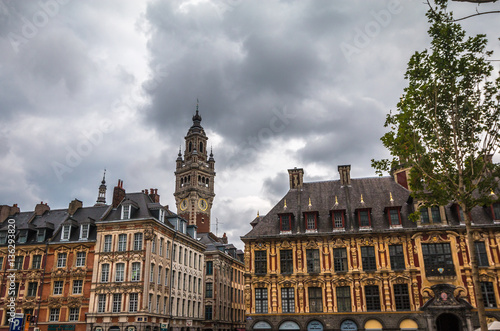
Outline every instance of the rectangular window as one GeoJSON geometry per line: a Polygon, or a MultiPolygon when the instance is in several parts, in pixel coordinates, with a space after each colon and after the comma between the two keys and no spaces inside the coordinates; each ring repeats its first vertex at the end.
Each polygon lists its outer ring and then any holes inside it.
{"type": "Polygon", "coordinates": [[[293,259],[292,250],[280,250],[280,265],[281,273],[284,274],[291,274],[293,271],[293,259]]]}
{"type": "Polygon", "coordinates": [[[121,308],[122,294],[115,294],[117,293],[113,294],[113,305],[112,312],[114,313],[121,312],[121,308]]]}
{"type": "Polygon", "coordinates": [[[390,245],[389,248],[390,257],[391,269],[394,270],[403,270],[406,268],[405,263],[404,254],[402,245],[390,245]]]}
{"type": "Polygon", "coordinates": [[[365,291],[366,307],[367,311],[381,311],[380,302],[379,287],[377,286],[365,286],[365,291]]]}
{"type": "Polygon", "coordinates": [[[16,256],[14,262],[14,268],[12,269],[21,270],[23,269],[23,266],[24,256],[16,256]]]}
{"type": "Polygon", "coordinates": [[[156,238],[155,236],[152,240],[152,253],[156,253],[156,238]]]}
{"type": "Polygon", "coordinates": [[[393,225],[401,225],[401,221],[399,211],[398,209],[389,209],[389,216],[390,224],[393,225]]]}
{"type": "Polygon", "coordinates": [[[163,255],[164,243],[164,239],[162,238],[160,238],[159,253],[160,257],[161,256],[163,255]]]}
{"type": "Polygon", "coordinates": [[[286,214],[288,215],[279,215],[280,219],[280,227],[281,231],[286,232],[290,232],[291,230],[291,219],[290,215],[286,214]]]}
{"type": "Polygon", "coordinates": [[[366,271],[372,271],[376,270],[376,263],[375,250],[373,246],[362,246],[361,248],[362,262],[363,270],[366,271]]]}
{"type": "Polygon", "coordinates": [[[282,288],[281,290],[282,310],[283,313],[294,313],[295,311],[294,290],[294,288],[282,288]]]}
{"type": "Polygon", "coordinates": [[[73,294],[82,294],[83,284],[83,280],[73,280],[73,294]]]}
{"type": "Polygon", "coordinates": [[[101,282],[108,282],[109,278],[109,264],[102,264],[101,271],[101,282]]]}
{"type": "Polygon", "coordinates": [[[41,255],[35,255],[33,256],[32,267],[34,269],[39,269],[41,267],[41,263],[42,257],[41,255]]]}
{"type": "Polygon", "coordinates": [[[434,243],[432,244],[422,244],[422,252],[424,260],[425,271],[427,276],[455,276],[455,270],[453,260],[449,243],[434,243]]]}
{"type": "Polygon", "coordinates": [[[67,253],[59,253],[58,256],[57,263],[57,267],[60,268],[66,267],[67,255],[67,253]]]}
{"type": "Polygon", "coordinates": [[[494,203],[492,207],[493,211],[493,216],[494,220],[500,220],[500,203],[494,203]]]}
{"type": "Polygon", "coordinates": [[[434,224],[439,223],[441,223],[441,215],[439,206],[434,206],[432,207],[431,208],[431,212],[432,220],[434,224]]]}
{"type": "Polygon", "coordinates": [[[4,269],[3,268],[3,264],[4,258],[2,257],[0,257],[0,270],[4,269]]]}
{"type": "Polygon", "coordinates": [[[28,235],[28,230],[20,230],[18,240],[16,240],[20,243],[26,243],[28,235]]]}
{"type": "Polygon", "coordinates": [[[124,271],[125,267],[124,263],[118,263],[116,264],[115,277],[115,281],[118,282],[123,282],[124,280],[124,271]]]}
{"type": "Polygon", "coordinates": [[[344,216],[342,211],[334,211],[333,214],[333,222],[334,228],[344,228],[344,216]]]}
{"type": "Polygon", "coordinates": [[[106,302],[106,295],[104,294],[99,294],[98,297],[98,312],[101,313],[105,312],[106,302]]]}
{"type": "MultiPolygon", "coordinates": [[[[14,284],[14,289],[13,289],[14,294],[10,296],[14,297],[17,297],[19,293],[19,283],[17,282],[15,283],[14,284]]],[[[11,289],[9,287],[9,291],[7,292],[11,292],[13,290],[11,289]]]]}
{"type": "Polygon", "coordinates": [[[316,213],[306,213],[305,217],[306,219],[306,230],[312,231],[317,229],[316,216],[317,216],[316,213]]]}
{"type": "Polygon", "coordinates": [[[358,216],[359,226],[362,227],[370,227],[370,215],[368,210],[362,210],[358,211],[358,216]]]}
{"type": "Polygon", "coordinates": [[[337,306],[338,312],[351,312],[351,302],[350,287],[348,286],[343,286],[341,287],[337,287],[336,290],[337,306]]]}
{"type": "Polygon", "coordinates": [[[485,243],[483,242],[475,242],[476,253],[477,259],[477,265],[480,267],[488,267],[489,265],[488,256],[486,250],[485,243]]]}
{"type": "Polygon", "coordinates": [[[497,304],[495,298],[495,294],[493,284],[492,282],[481,282],[481,288],[483,296],[483,300],[485,308],[496,308],[497,304]]]}
{"type": "Polygon", "coordinates": [[[267,272],[267,251],[256,251],[254,252],[255,256],[255,273],[258,274],[266,274],[267,272]]]}
{"type": "Polygon", "coordinates": [[[158,266],[158,270],[157,283],[161,285],[162,277],[161,278],[162,274],[162,267],[160,266],[158,266]]]}
{"type": "Polygon", "coordinates": [[[61,295],[63,292],[63,281],[54,281],[53,294],[56,295],[61,295]]]}
{"type": "Polygon", "coordinates": [[[49,317],[49,321],[53,322],[54,321],[59,321],[59,315],[60,309],[58,308],[51,308],[50,311],[49,317]]]}
{"type": "Polygon", "coordinates": [[[410,299],[409,295],[408,286],[407,284],[394,284],[394,293],[396,309],[397,311],[406,310],[410,310],[410,299]]]}
{"type": "Polygon", "coordinates": [[[152,308],[153,294],[149,294],[148,305],[148,311],[151,312],[152,312],[152,308]]]}
{"type": "Polygon", "coordinates": [[[205,320],[211,320],[213,319],[213,315],[212,306],[210,305],[206,305],[205,308],[205,320]]]}
{"type": "Polygon", "coordinates": [[[307,269],[308,273],[319,273],[320,271],[320,267],[319,250],[317,249],[307,249],[306,251],[307,265],[307,269]]]}
{"type": "Polygon", "coordinates": [[[323,310],[322,295],[322,289],[319,287],[310,287],[308,288],[309,300],[309,311],[310,313],[317,312],[322,312],[323,310]]]}
{"type": "Polygon", "coordinates": [[[64,225],[62,228],[61,236],[61,240],[65,241],[69,240],[70,237],[71,227],[70,225],[64,225]]]}
{"type": "MultiPolygon", "coordinates": [[[[0,231],[0,244],[5,244],[7,239],[7,232],[5,231],[0,231]]],[[[8,321],[8,317],[6,320],[8,321]]]]}
{"type": "Polygon", "coordinates": [[[129,219],[130,217],[130,210],[131,206],[129,205],[125,205],[127,206],[122,206],[122,219],[129,219]]]}
{"type": "Polygon", "coordinates": [[[90,224],[82,224],[80,228],[80,239],[85,240],[83,239],[88,239],[90,224]]]}
{"type": "Polygon", "coordinates": [[[213,283],[209,282],[207,282],[206,285],[206,298],[212,298],[213,296],[213,283]]]}
{"type": "Polygon", "coordinates": [[[430,223],[428,209],[427,207],[424,207],[420,209],[420,216],[421,224],[428,224],[430,223]]]}
{"type": "Polygon", "coordinates": [[[151,264],[150,271],[150,282],[153,283],[154,281],[154,273],[155,265],[153,264],[151,264]]]}
{"type": "Polygon", "coordinates": [[[45,239],[46,231],[45,229],[41,229],[37,231],[37,241],[39,242],[43,242],[45,239]]]}
{"type": "Polygon", "coordinates": [[[78,321],[79,319],[80,308],[70,308],[69,313],[69,321],[78,321]]]}
{"type": "Polygon", "coordinates": [[[173,261],[177,261],[177,245],[175,244],[173,244],[173,248],[172,255],[173,261]]]}
{"type": "Polygon", "coordinates": [[[85,266],[86,260],[86,252],[77,252],[76,261],[76,267],[81,267],[85,266]]]}
{"type": "Polygon", "coordinates": [[[118,239],[118,251],[126,251],[127,238],[127,234],[119,234],[118,239]]]}
{"type": "Polygon", "coordinates": [[[268,297],[267,288],[256,288],[255,291],[255,313],[268,313],[268,297]]]}
{"type": "Polygon", "coordinates": [[[29,297],[35,297],[37,294],[38,283],[36,282],[31,282],[28,284],[28,288],[27,295],[29,297]]]}
{"type": "Polygon", "coordinates": [[[134,250],[142,250],[143,238],[143,234],[141,233],[135,233],[134,236],[134,250]]]}
{"type": "Polygon", "coordinates": [[[132,264],[131,273],[132,271],[131,277],[131,281],[140,281],[140,262],[133,262],[132,264]]]}
{"type": "Polygon", "coordinates": [[[106,252],[111,252],[112,242],[112,236],[110,235],[105,235],[104,238],[104,244],[103,251],[106,252]]]}
{"type": "Polygon", "coordinates": [[[333,248],[334,266],[334,271],[337,272],[344,272],[348,271],[347,251],[346,248],[335,248],[334,250],[333,248]]]}

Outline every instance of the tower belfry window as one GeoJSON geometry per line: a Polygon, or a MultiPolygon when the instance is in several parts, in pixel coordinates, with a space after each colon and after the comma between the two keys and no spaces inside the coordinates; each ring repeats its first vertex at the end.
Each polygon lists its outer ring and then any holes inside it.
{"type": "Polygon", "coordinates": [[[200,142],[199,147],[200,153],[203,153],[203,142],[200,142]]]}
{"type": "Polygon", "coordinates": [[[188,151],[191,152],[192,150],[192,142],[189,142],[188,147],[188,151]]]}

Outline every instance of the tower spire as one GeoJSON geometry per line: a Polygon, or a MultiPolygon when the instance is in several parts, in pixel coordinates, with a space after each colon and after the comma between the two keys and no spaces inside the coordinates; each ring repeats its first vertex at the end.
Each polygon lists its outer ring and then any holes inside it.
{"type": "Polygon", "coordinates": [[[106,205],[106,190],[107,190],[105,178],[106,173],[106,169],[104,169],[103,180],[102,178],[101,184],[99,187],[98,196],[95,206],[102,206],[106,205]]]}

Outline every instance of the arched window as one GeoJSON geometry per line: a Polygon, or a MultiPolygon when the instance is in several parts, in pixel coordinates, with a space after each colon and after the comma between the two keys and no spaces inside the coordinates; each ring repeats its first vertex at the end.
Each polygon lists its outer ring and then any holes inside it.
{"type": "Polygon", "coordinates": [[[203,142],[200,142],[199,145],[200,153],[203,153],[203,142]]]}
{"type": "Polygon", "coordinates": [[[188,147],[188,151],[191,152],[192,150],[192,142],[189,142],[188,147]]]}

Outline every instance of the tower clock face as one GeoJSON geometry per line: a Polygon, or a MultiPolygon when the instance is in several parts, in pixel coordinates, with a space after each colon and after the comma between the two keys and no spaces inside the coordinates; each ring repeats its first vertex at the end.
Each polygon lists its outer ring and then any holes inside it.
{"type": "Polygon", "coordinates": [[[188,201],[187,199],[183,199],[180,204],[180,209],[183,211],[187,209],[188,207],[188,201]]]}
{"type": "Polygon", "coordinates": [[[208,204],[206,200],[202,198],[200,200],[199,198],[198,204],[199,208],[203,211],[204,211],[208,208],[208,204]]]}

